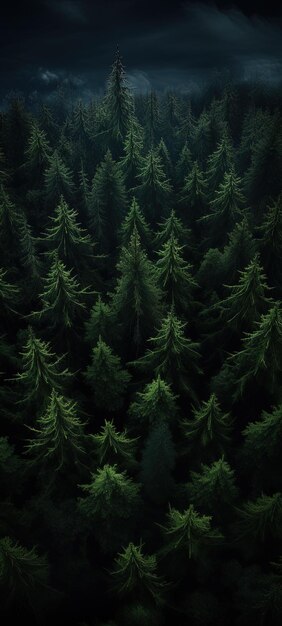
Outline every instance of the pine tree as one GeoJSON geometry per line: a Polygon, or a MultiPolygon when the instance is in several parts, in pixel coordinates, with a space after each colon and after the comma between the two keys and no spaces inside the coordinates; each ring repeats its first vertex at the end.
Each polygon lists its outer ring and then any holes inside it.
{"type": "Polygon", "coordinates": [[[82,489],[86,493],[85,497],[79,499],[79,508],[83,515],[91,521],[91,527],[95,523],[94,529],[96,536],[104,551],[110,552],[114,551],[129,538],[132,533],[138,509],[141,503],[139,493],[140,487],[132,479],[128,477],[125,471],[119,471],[116,465],[105,465],[91,476],[91,483],[87,485],[82,485],[82,489]]]}
{"type": "Polygon", "coordinates": [[[238,279],[238,272],[243,271],[253,258],[256,252],[256,246],[251,233],[247,218],[243,218],[243,220],[237,223],[232,231],[229,235],[229,241],[224,249],[223,256],[224,278],[224,282],[232,283],[238,279]]]}
{"type": "Polygon", "coordinates": [[[117,229],[119,227],[126,210],[126,193],[120,166],[113,160],[111,152],[108,150],[103,161],[98,167],[94,176],[91,190],[89,198],[89,210],[91,227],[98,242],[108,250],[111,251],[116,247],[117,229]],[[107,228],[107,224],[111,224],[110,232],[107,228]]]}
{"type": "Polygon", "coordinates": [[[272,483],[277,481],[281,484],[281,445],[282,423],[282,405],[278,405],[271,412],[263,411],[259,420],[254,422],[249,423],[243,432],[245,439],[243,449],[244,457],[248,466],[254,468],[260,479],[260,483],[264,484],[268,479],[272,483]]]}
{"type": "Polygon", "coordinates": [[[234,164],[234,157],[232,145],[229,137],[225,131],[223,136],[214,153],[210,156],[208,160],[207,175],[207,181],[208,185],[211,195],[217,190],[224,179],[225,174],[233,170],[234,164]]]}
{"type": "Polygon", "coordinates": [[[111,344],[113,341],[116,333],[115,322],[115,316],[110,306],[102,300],[100,295],[99,295],[96,302],[91,309],[89,319],[85,325],[86,331],[85,338],[91,347],[96,346],[100,335],[103,340],[111,344]]]}
{"type": "Polygon", "coordinates": [[[72,174],[59,155],[57,151],[54,152],[49,159],[49,164],[45,172],[45,191],[46,203],[52,206],[57,206],[62,195],[67,201],[71,199],[74,187],[72,179],[72,174]]]}
{"type": "Polygon", "coordinates": [[[157,151],[158,155],[161,159],[161,160],[165,174],[166,175],[168,179],[172,178],[173,171],[173,167],[170,155],[167,147],[163,139],[162,137],[157,147],[157,151]]]}
{"type": "Polygon", "coordinates": [[[0,581],[7,592],[6,601],[10,602],[9,612],[11,617],[11,607],[23,603],[32,608],[35,602],[36,597],[41,590],[46,586],[48,578],[48,567],[45,557],[38,556],[35,547],[28,549],[6,536],[0,539],[0,581]]]}
{"type": "Polygon", "coordinates": [[[49,403],[43,415],[37,420],[36,427],[30,429],[34,436],[28,443],[27,450],[35,464],[42,468],[47,466],[51,470],[59,471],[64,467],[78,466],[85,456],[83,426],[77,415],[78,411],[77,407],[77,403],[65,398],[56,391],[52,390],[49,403]]]}
{"type": "Polygon", "coordinates": [[[117,266],[118,271],[121,273],[113,298],[113,308],[121,325],[122,335],[130,338],[133,343],[134,348],[138,350],[152,332],[159,319],[160,311],[160,294],[157,284],[153,265],[141,247],[140,239],[136,227],[131,237],[130,242],[128,247],[122,249],[120,260],[117,266]]]}
{"type": "Polygon", "coordinates": [[[192,159],[191,152],[188,145],[188,142],[186,141],[181,151],[178,159],[176,165],[176,180],[179,187],[182,188],[185,180],[189,174],[192,168],[192,159]]]}
{"type": "Polygon", "coordinates": [[[35,336],[31,327],[29,327],[27,339],[21,354],[22,359],[21,370],[16,376],[15,380],[22,384],[26,389],[23,398],[25,402],[30,402],[36,400],[41,407],[46,401],[49,396],[52,389],[61,391],[62,387],[71,376],[67,369],[62,369],[61,363],[64,356],[58,357],[51,351],[50,344],[39,339],[35,336]]]}
{"type": "Polygon", "coordinates": [[[158,375],[156,379],[146,385],[143,391],[136,394],[136,398],[131,404],[129,408],[129,417],[140,427],[141,432],[144,426],[152,425],[154,427],[161,423],[167,423],[174,420],[177,412],[176,400],[177,398],[172,392],[171,387],[158,375]]]}
{"type": "Polygon", "coordinates": [[[168,552],[180,551],[188,555],[188,559],[198,559],[203,549],[222,542],[223,537],[221,533],[211,527],[212,516],[199,515],[192,503],[183,513],[171,507],[167,516],[168,520],[167,525],[164,529],[167,544],[166,549],[168,552]]]}
{"type": "Polygon", "coordinates": [[[140,242],[143,248],[147,250],[150,247],[152,236],[150,229],[141,211],[137,201],[134,196],[129,210],[121,226],[120,233],[121,231],[121,240],[122,246],[127,247],[130,243],[130,241],[135,229],[140,237],[140,242]]]}
{"type": "Polygon", "coordinates": [[[120,358],[114,354],[109,346],[99,337],[98,344],[92,349],[92,362],[87,368],[85,375],[88,382],[93,389],[95,405],[99,408],[115,411],[121,407],[123,403],[123,396],[131,377],[129,373],[121,367],[120,358]]]}
{"type": "Polygon", "coordinates": [[[207,455],[215,457],[220,453],[225,452],[226,446],[230,443],[231,427],[231,419],[230,414],[224,414],[214,393],[210,397],[208,401],[202,403],[199,409],[193,409],[193,419],[183,421],[183,434],[189,445],[195,450],[200,448],[201,451],[205,451],[207,455]]]}
{"type": "Polygon", "coordinates": [[[262,224],[258,229],[261,235],[261,239],[259,243],[265,268],[267,271],[271,284],[280,287],[281,279],[281,265],[282,243],[282,194],[280,194],[278,198],[268,207],[262,224]]]}
{"type": "Polygon", "coordinates": [[[226,173],[223,180],[215,194],[215,199],[210,203],[211,209],[211,213],[202,217],[201,220],[209,230],[208,236],[214,246],[220,245],[224,245],[228,234],[239,220],[242,215],[241,210],[245,200],[241,190],[241,182],[232,169],[230,173],[226,173]]]}
{"type": "Polygon", "coordinates": [[[206,205],[206,192],[207,194],[206,185],[203,173],[198,164],[197,161],[195,161],[190,172],[186,176],[183,187],[180,192],[180,206],[182,207],[186,222],[190,225],[192,225],[195,219],[199,219],[201,216],[206,205]]]}
{"type": "Polygon", "coordinates": [[[172,475],[175,463],[175,450],[168,424],[162,420],[157,423],[150,432],[142,455],[140,479],[143,485],[145,493],[149,499],[159,506],[166,503],[172,494],[175,485],[172,475]]]}
{"type": "Polygon", "coordinates": [[[236,379],[236,387],[234,397],[237,398],[243,394],[247,385],[252,381],[254,381],[273,395],[274,399],[282,400],[279,387],[279,383],[282,367],[282,324],[281,313],[279,303],[277,303],[264,315],[262,315],[260,321],[256,323],[256,327],[254,331],[247,334],[243,341],[243,348],[229,358],[230,363],[236,379]]]}
{"type": "Polygon", "coordinates": [[[191,481],[187,486],[189,499],[198,507],[208,513],[213,514],[219,523],[226,510],[233,511],[233,507],[239,495],[238,489],[235,484],[235,473],[222,456],[219,460],[215,461],[210,465],[201,465],[201,472],[191,472],[191,481]]]}
{"type": "Polygon", "coordinates": [[[168,241],[163,246],[158,254],[159,258],[156,264],[156,268],[158,280],[160,287],[164,293],[166,303],[174,308],[175,312],[180,316],[186,313],[190,314],[193,309],[194,300],[193,297],[193,292],[198,285],[192,276],[191,272],[192,266],[186,263],[183,257],[183,251],[184,247],[180,246],[176,238],[172,235],[168,241]]]}
{"type": "Polygon", "coordinates": [[[252,540],[264,542],[270,536],[277,540],[281,541],[282,531],[281,533],[282,515],[282,493],[276,493],[271,496],[263,495],[259,497],[254,501],[248,501],[241,510],[238,511],[240,518],[237,529],[237,534],[239,539],[246,537],[252,538],[252,540]]]}
{"type": "Polygon", "coordinates": [[[181,322],[175,315],[172,309],[163,320],[157,335],[149,340],[153,345],[153,349],[148,349],[144,356],[132,363],[138,369],[156,373],[163,377],[167,382],[171,383],[176,390],[180,390],[189,396],[195,401],[197,401],[194,386],[195,377],[201,372],[198,363],[200,357],[199,350],[199,344],[184,336],[184,330],[186,324],[181,322]]]}
{"type": "Polygon", "coordinates": [[[150,149],[147,155],[144,159],[138,175],[140,182],[136,189],[137,189],[144,211],[145,215],[152,224],[156,224],[161,216],[167,213],[168,207],[170,201],[172,189],[170,183],[165,174],[162,163],[161,158],[154,149],[150,149]]]}
{"type": "Polygon", "coordinates": [[[4,319],[12,313],[15,313],[14,307],[16,306],[19,300],[20,293],[18,286],[7,281],[6,277],[8,272],[0,268],[0,319],[4,317],[4,319]]]}
{"type": "Polygon", "coordinates": [[[0,240],[3,260],[8,267],[14,264],[18,261],[18,252],[20,245],[19,223],[21,211],[17,208],[10,198],[3,186],[1,186],[0,191],[0,240]]]}
{"type": "Polygon", "coordinates": [[[108,82],[105,103],[109,124],[110,135],[118,145],[125,137],[126,133],[129,129],[133,111],[133,100],[127,82],[121,56],[118,48],[116,56],[108,82]]]}
{"type": "Polygon", "coordinates": [[[271,303],[271,299],[267,295],[269,288],[257,254],[243,272],[239,272],[239,281],[234,285],[227,285],[226,288],[230,290],[230,295],[215,305],[216,309],[220,311],[221,318],[227,321],[228,325],[240,330],[252,327],[254,322],[259,320],[261,314],[266,312],[271,303]]]}
{"type": "Polygon", "coordinates": [[[32,124],[31,133],[28,142],[28,146],[25,153],[26,160],[24,165],[27,170],[29,177],[38,184],[42,184],[42,181],[44,170],[48,167],[51,150],[45,131],[40,129],[37,124],[32,124]]]}
{"type": "Polygon", "coordinates": [[[142,128],[136,118],[132,117],[130,125],[126,135],[123,148],[124,152],[124,155],[121,159],[120,163],[128,190],[136,186],[137,182],[137,177],[139,170],[142,157],[143,140],[142,133],[142,128]]]}
{"type": "Polygon", "coordinates": [[[135,464],[135,458],[137,438],[128,437],[126,429],[122,432],[118,432],[113,422],[106,420],[99,434],[90,435],[98,458],[99,465],[105,463],[112,464],[116,463],[125,466],[133,467],[135,464]]]}
{"type": "Polygon", "coordinates": [[[50,216],[51,226],[47,228],[44,238],[44,243],[50,251],[49,256],[52,256],[54,251],[58,254],[60,259],[67,265],[68,269],[74,268],[79,271],[89,267],[93,253],[93,245],[90,237],[80,225],[78,221],[78,212],[69,207],[62,196],[57,207],[56,207],[54,216],[50,216]]]}
{"type": "Polygon", "coordinates": [[[208,114],[204,110],[199,117],[194,127],[193,131],[193,150],[195,157],[201,168],[205,168],[207,157],[210,153],[211,147],[211,136],[210,119],[208,114]]]}
{"type": "Polygon", "coordinates": [[[157,563],[155,555],[143,555],[143,544],[136,545],[130,542],[127,547],[123,549],[123,552],[119,553],[115,561],[115,567],[112,574],[116,581],[116,588],[120,594],[137,594],[137,598],[141,595],[149,596],[158,604],[161,602],[164,589],[166,585],[164,581],[157,573],[157,563]]]}
{"type": "Polygon", "coordinates": [[[160,121],[160,116],[158,98],[156,92],[151,91],[147,99],[146,107],[145,130],[146,145],[149,147],[154,146],[158,137],[159,133],[160,121]]]}
{"type": "Polygon", "coordinates": [[[39,318],[47,323],[48,330],[59,336],[63,335],[70,329],[76,330],[77,324],[81,321],[85,314],[87,299],[93,294],[87,287],[81,288],[78,282],[71,271],[67,270],[63,262],[61,262],[56,254],[47,276],[44,280],[44,288],[40,296],[42,303],[42,307],[41,311],[31,314],[33,318],[39,318]]]}
{"type": "Polygon", "coordinates": [[[31,227],[27,221],[24,214],[20,214],[18,217],[19,252],[20,256],[20,262],[23,269],[24,277],[24,286],[25,294],[29,300],[33,295],[37,295],[41,282],[41,275],[42,271],[41,262],[39,259],[37,251],[37,238],[33,235],[31,227]]]}
{"type": "Polygon", "coordinates": [[[190,233],[184,226],[180,218],[176,214],[174,209],[172,209],[170,215],[159,224],[160,228],[155,238],[156,244],[159,246],[161,246],[168,242],[171,237],[173,237],[179,241],[181,245],[186,244],[190,233]]]}

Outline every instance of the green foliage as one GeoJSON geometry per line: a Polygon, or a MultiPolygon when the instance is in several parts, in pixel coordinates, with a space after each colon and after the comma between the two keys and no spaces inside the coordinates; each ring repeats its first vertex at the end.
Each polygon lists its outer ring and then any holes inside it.
{"type": "Polygon", "coordinates": [[[48,167],[51,150],[45,131],[40,129],[36,124],[32,124],[31,133],[28,142],[28,146],[25,155],[26,157],[25,166],[28,172],[29,176],[39,182],[42,182],[42,178],[45,168],[48,167]]]}
{"type": "Polygon", "coordinates": [[[85,375],[87,381],[93,390],[95,405],[99,408],[103,408],[112,411],[119,409],[123,403],[123,397],[131,377],[129,373],[122,368],[120,358],[114,354],[109,346],[99,337],[97,345],[92,349],[92,362],[87,368],[85,375]]]}
{"type": "Polygon", "coordinates": [[[4,537],[0,539],[0,581],[6,588],[8,592],[8,597],[14,604],[23,601],[28,604],[32,604],[32,595],[38,593],[42,587],[46,585],[48,574],[48,569],[46,559],[38,555],[34,547],[30,550],[20,545],[9,537],[4,537]]]}
{"type": "Polygon", "coordinates": [[[157,573],[157,564],[155,555],[144,555],[142,550],[143,546],[141,542],[139,546],[129,542],[127,547],[119,554],[115,560],[115,567],[111,575],[115,578],[115,584],[117,589],[120,594],[143,594],[148,595],[158,604],[161,602],[164,589],[166,585],[162,578],[157,573]]]}
{"type": "Polygon", "coordinates": [[[225,174],[229,172],[233,169],[234,163],[234,156],[232,146],[230,139],[225,132],[214,153],[210,156],[208,160],[207,177],[208,186],[212,194],[217,190],[224,179],[225,174]]]}
{"type": "Polygon", "coordinates": [[[176,177],[178,185],[182,187],[187,176],[192,168],[192,159],[191,152],[188,145],[187,140],[181,150],[178,160],[176,164],[176,177]]]}
{"type": "Polygon", "coordinates": [[[143,428],[143,424],[155,426],[159,423],[165,423],[174,420],[177,411],[176,402],[176,396],[172,393],[170,385],[160,378],[159,374],[157,378],[150,383],[146,385],[143,391],[136,394],[136,400],[132,402],[129,408],[129,414],[132,419],[143,428]]]}
{"type": "Polygon", "coordinates": [[[282,404],[270,411],[263,411],[259,420],[248,424],[243,432],[245,439],[243,451],[248,464],[254,467],[262,469],[265,475],[265,469],[272,474],[274,480],[279,477],[279,469],[281,462],[281,445],[282,423],[282,404]]]}
{"type": "Polygon", "coordinates": [[[226,508],[231,510],[238,497],[239,493],[235,483],[235,473],[222,456],[219,460],[215,461],[210,465],[201,465],[201,472],[191,472],[191,481],[187,486],[189,499],[199,508],[215,516],[220,520],[223,512],[226,508]]]}
{"type": "Polygon", "coordinates": [[[185,228],[180,218],[176,214],[174,210],[172,209],[169,217],[165,219],[161,222],[160,227],[155,239],[157,245],[161,246],[168,242],[172,236],[182,244],[186,242],[189,235],[189,231],[185,228]]]}
{"type": "Polygon", "coordinates": [[[107,92],[105,102],[109,124],[110,133],[114,140],[117,141],[123,140],[129,128],[133,111],[133,104],[132,97],[127,84],[126,78],[121,56],[118,49],[116,56],[108,82],[107,87],[107,92]]]}
{"type": "Polygon", "coordinates": [[[143,215],[137,202],[134,196],[129,210],[123,222],[120,230],[121,232],[121,240],[122,246],[127,247],[129,246],[132,236],[135,231],[136,230],[140,238],[140,242],[143,248],[148,249],[150,246],[152,235],[149,227],[143,215]]]}
{"type": "Polygon", "coordinates": [[[234,169],[229,173],[225,173],[223,180],[215,194],[215,198],[210,204],[212,211],[201,219],[209,230],[208,236],[214,245],[224,245],[228,234],[239,220],[242,215],[241,209],[245,202],[244,197],[241,191],[241,180],[236,175],[234,169]]]}
{"type": "Polygon", "coordinates": [[[141,127],[136,118],[132,117],[131,122],[125,137],[124,146],[124,155],[120,162],[127,186],[128,189],[132,189],[137,183],[137,177],[142,159],[143,137],[142,127],[141,127]]]}
{"type": "Polygon", "coordinates": [[[56,150],[55,150],[53,154],[49,159],[49,163],[45,173],[45,192],[46,202],[50,206],[57,206],[60,201],[61,195],[68,200],[71,198],[73,191],[73,187],[72,174],[56,150]]]}
{"type": "Polygon", "coordinates": [[[206,450],[214,455],[225,451],[226,445],[230,444],[231,434],[231,418],[228,413],[224,414],[214,393],[212,393],[208,401],[202,403],[201,407],[193,410],[193,419],[183,421],[183,432],[185,437],[191,446],[206,450]]]}
{"type": "Polygon", "coordinates": [[[175,449],[172,440],[171,434],[167,423],[162,420],[154,426],[149,435],[142,455],[140,479],[144,487],[144,491],[148,498],[158,505],[165,504],[172,495],[175,485],[172,476],[172,472],[174,468],[175,460],[175,449]]]}
{"type": "Polygon", "coordinates": [[[185,210],[185,218],[189,225],[192,225],[193,221],[201,216],[206,204],[206,190],[207,192],[206,184],[203,173],[198,164],[195,160],[190,173],[188,173],[184,181],[184,185],[180,193],[180,204],[185,210]]]}
{"type": "Polygon", "coordinates": [[[157,275],[159,284],[164,292],[165,300],[168,305],[173,307],[176,313],[180,315],[192,313],[193,305],[193,301],[192,297],[193,291],[198,286],[191,274],[192,265],[186,263],[183,257],[183,246],[180,246],[177,240],[171,235],[170,239],[165,243],[158,254],[159,258],[156,265],[157,275]]]}
{"type": "Polygon", "coordinates": [[[155,224],[158,222],[160,217],[167,213],[170,201],[172,189],[170,183],[165,174],[161,158],[155,149],[151,149],[143,160],[138,177],[140,179],[140,183],[136,188],[141,202],[144,209],[145,216],[151,224],[155,224]]]}
{"type": "Polygon", "coordinates": [[[114,327],[115,317],[113,312],[110,306],[102,300],[100,294],[95,303],[91,309],[89,319],[85,325],[86,330],[85,339],[92,347],[96,345],[98,341],[100,336],[104,341],[108,339],[108,341],[114,337],[114,327]]]}
{"type": "Polygon", "coordinates": [[[266,541],[269,535],[281,541],[282,506],[282,497],[281,493],[276,493],[271,496],[263,495],[259,497],[254,501],[250,501],[245,504],[243,509],[239,511],[240,519],[237,530],[238,538],[248,537],[260,541],[266,541]]]}
{"type": "Polygon", "coordinates": [[[211,525],[212,517],[199,514],[191,503],[188,509],[182,513],[174,508],[170,508],[167,518],[167,526],[163,527],[167,543],[166,548],[168,552],[180,551],[186,553],[189,559],[198,559],[202,550],[210,546],[215,545],[221,542],[223,538],[222,534],[217,530],[213,529],[211,525]]]}
{"type": "Polygon", "coordinates": [[[133,466],[135,463],[135,456],[137,439],[135,438],[128,437],[126,429],[124,432],[118,432],[113,422],[106,420],[100,432],[91,436],[92,441],[100,464],[107,463],[115,463],[123,464],[126,466],[133,466]]]}

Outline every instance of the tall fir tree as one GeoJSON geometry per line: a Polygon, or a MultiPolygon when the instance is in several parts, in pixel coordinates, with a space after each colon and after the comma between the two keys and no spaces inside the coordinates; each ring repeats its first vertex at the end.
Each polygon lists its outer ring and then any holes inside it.
{"type": "Polygon", "coordinates": [[[129,210],[122,224],[120,229],[122,246],[127,247],[130,243],[131,238],[135,229],[136,229],[138,234],[140,238],[140,242],[142,246],[145,250],[149,250],[152,240],[152,234],[150,229],[145,219],[137,201],[135,197],[133,197],[129,210]]]}
{"type": "Polygon", "coordinates": [[[136,545],[131,542],[120,552],[115,560],[115,566],[112,572],[118,592],[123,595],[134,595],[140,598],[140,594],[144,599],[152,598],[158,604],[161,602],[165,586],[165,581],[157,574],[157,563],[155,555],[143,555],[143,544],[136,545]]]}
{"type": "Polygon", "coordinates": [[[150,149],[148,153],[144,158],[138,175],[140,182],[136,189],[144,210],[145,216],[154,226],[164,214],[168,212],[172,189],[170,183],[165,174],[161,159],[156,150],[150,149]]]}
{"type": "Polygon", "coordinates": [[[99,337],[98,344],[92,349],[92,362],[87,368],[85,375],[86,379],[93,389],[94,398],[95,404],[98,408],[105,409],[112,411],[118,410],[123,405],[123,397],[131,377],[129,373],[124,369],[122,369],[120,358],[114,354],[109,346],[99,337]],[[107,388],[107,393],[104,392],[107,388]]]}
{"type": "MultiPolygon", "coordinates": [[[[266,270],[271,284],[280,290],[281,279],[282,275],[281,268],[282,240],[282,194],[280,194],[277,199],[268,206],[262,223],[258,230],[260,236],[259,245],[264,264],[266,270]]],[[[281,294],[281,289],[279,292],[279,297],[281,294]]]]}
{"type": "Polygon", "coordinates": [[[110,344],[114,343],[114,339],[116,335],[115,321],[115,315],[110,305],[103,301],[100,295],[99,295],[90,312],[90,316],[85,325],[86,330],[85,337],[86,340],[93,348],[97,343],[101,335],[102,340],[106,341],[110,344]]]}
{"type": "Polygon", "coordinates": [[[0,581],[6,593],[5,604],[8,602],[10,618],[17,615],[19,610],[25,615],[23,607],[32,609],[31,616],[36,607],[36,599],[38,599],[38,594],[42,593],[47,586],[49,574],[46,557],[39,556],[35,547],[28,549],[6,535],[0,539],[0,581]]]}
{"type": "Polygon", "coordinates": [[[128,436],[127,431],[118,432],[113,421],[105,420],[104,424],[100,432],[90,436],[93,443],[99,464],[109,463],[107,464],[115,464],[127,467],[134,467],[136,463],[135,459],[137,439],[128,436]]]}
{"type": "Polygon", "coordinates": [[[183,186],[180,191],[179,203],[182,209],[183,217],[185,218],[185,222],[191,227],[195,220],[201,217],[206,206],[207,198],[207,191],[206,184],[203,173],[199,166],[197,161],[195,161],[190,172],[186,175],[183,186]]]}
{"type": "Polygon", "coordinates": [[[199,514],[192,504],[183,513],[174,508],[170,508],[167,518],[167,524],[164,528],[166,543],[166,552],[177,551],[185,552],[189,559],[198,559],[203,551],[205,551],[208,547],[222,542],[223,538],[222,534],[211,526],[212,517],[199,514]]]}
{"type": "Polygon", "coordinates": [[[183,257],[183,246],[180,246],[176,238],[172,235],[168,241],[163,246],[158,255],[158,260],[156,264],[156,268],[158,281],[161,288],[164,293],[165,300],[168,305],[173,307],[176,313],[182,317],[186,314],[190,315],[193,310],[195,302],[193,292],[197,286],[197,284],[191,273],[192,266],[185,261],[183,257]]]}
{"type": "Polygon", "coordinates": [[[168,423],[173,422],[177,413],[177,406],[176,402],[177,398],[173,393],[169,384],[168,384],[158,376],[152,382],[147,384],[142,392],[137,392],[135,400],[131,404],[129,408],[129,415],[133,423],[142,433],[144,426],[147,430],[148,426],[155,428],[159,423],[168,423]]]}
{"type": "Polygon", "coordinates": [[[207,182],[211,196],[217,190],[224,179],[225,174],[233,170],[234,164],[234,155],[231,141],[226,132],[225,132],[222,138],[215,151],[208,159],[207,176],[207,182]]]}
{"type": "Polygon", "coordinates": [[[181,245],[186,244],[189,239],[190,232],[185,227],[183,223],[176,213],[174,209],[172,209],[170,215],[162,221],[159,225],[159,230],[156,235],[155,241],[158,246],[162,246],[169,241],[170,237],[173,237],[178,240],[181,245]]]}
{"type": "Polygon", "coordinates": [[[231,417],[229,413],[225,414],[222,410],[214,393],[212,393],[208,401],[202,403],[200,407],[193,410],[193,418],[184,420],[182,425],[184,437],[187,441],[190,448],[199,450],[208,457],[216,458],[220,453],[224,453],[231,440],[231,417]]]}
{"type": "Polygon", "coordinates": [[[114,152],[117,151],[125,137],[130,125],[133,112],[133,100],[126,78],[125,71],[119,49],[117,49],[116,57],[112,67],[112,70],[108,80],[105,102],[109,127],[110,136],[113,141],[114,152]]]}
{"type": "Polygon", "coordinates": [[[45,171],[45,191],[46,205],[48,202],[48,207],[53,207],[57,206],[62,195],[67,201],[71,200],[74,189],[74,186],[71,172],[62,159],[56,149],[49,159],[49,163],[45,171]]]}
{"type": "Polygon", "coordinates": [[[239,491],[235,482],[235,472],[230,466],[228,462],[222,457],[209,465],[201,465],[201,472],[191,471],[191,482],[188,483],[187,488],[189,498],[197,508],[213,515],[217,523],[221,524],[227,512],[233,516],[233,508],[238,499],[239,491]]]}
{"type": "Polygon", "coordinates": [[[134,188],[137,184],[137,178],[142,158],[143,140],[143,135],[142,128],[136,118],[132,117],[130,125],[126,135],[123,148],[124,152],[124,156],[121,159],[120,163],[124,176],[126,185],[128,190],[134,188]]]}
{"type": "Polygon", "coordinates": [[[37,124],[32,124],[31,133],[28,141],[28,145],[25,154],[25,164],[24,164],[29,176],[32,180],[33,185],[35,184],[41,185],[43,181],[43,175],[46,168],[48,167],[51,150],[45,131],[40,129],[37,124]]]}
{"type": "Polygon", "coordinates": [[[201,222],[205,224],[208,231],[208,237],[213,246],[221,246],[225,244],[228,235],[242,216],[242,208],[245,202],[244,197],[241,191],[241,181],[236,175],[233,169],[231,172],[225,173],[223,180],[215,194],[215,198],[210,204],[211,208],[211,212],[201,218],[201,222]]]}

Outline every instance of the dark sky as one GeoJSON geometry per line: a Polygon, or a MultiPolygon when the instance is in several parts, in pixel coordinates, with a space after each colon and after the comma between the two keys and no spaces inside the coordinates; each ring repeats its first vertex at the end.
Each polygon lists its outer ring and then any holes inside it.
{"type": "Polygon", "coordinates": [[[256,77],[275,82],[280,79],[282,64],[282,13],[273,7],[272,2],[210,2],[135,0],[37,0],[22,3],[19,9],[11,0],[1,11],[1,74],[0,87],[2,94],[9,90],[38,91],[47,95],[53,91],[59,81],[70,82],[82,97],[87,97],[103,88],[115,53],[116,45],[119,44],[130,80],[135,89],[145,91],[151,88],[164,89],[168,87],[193,88],[214,73],[226,69],[245,79],[256,77]]]}

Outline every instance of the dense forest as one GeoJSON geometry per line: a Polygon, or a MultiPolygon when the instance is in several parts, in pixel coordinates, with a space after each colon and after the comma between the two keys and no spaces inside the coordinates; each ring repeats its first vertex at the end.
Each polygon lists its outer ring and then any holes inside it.
{"type": "Polygon", "coordinates": [[[0,115],[0,296],[1,304],[0,369],[1,423],[0,596],[2,617],[38,624],[56,623],[89,626],[227,625],[280,624],[282,616],[282,384],[282,123],[281,112],[282,88],[217,80],[198,93],[132,93],[120,55],[117,51],[104,95],[87,102],[69,98],[62,84],[53,99],[33,102],[16,93],[8,95],[0,115]]]}

